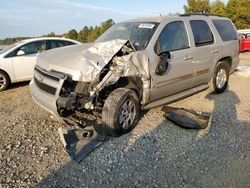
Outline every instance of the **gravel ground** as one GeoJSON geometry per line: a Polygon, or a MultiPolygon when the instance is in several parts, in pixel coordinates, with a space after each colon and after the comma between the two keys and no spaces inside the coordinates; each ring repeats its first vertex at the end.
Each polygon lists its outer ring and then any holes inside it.
{"type": "MultiPolygon", "coordinates": [[[[234,73],[230,78],[230,85],[227,91],[219,95],[210,94],[206,91],[172,104],[170,106],[187,108],[212,113],[211,125],[205,130],[189,130],[183,129],[171,123],[163,118],[163,112],[158,108],[144,112],[138,125],[133,131],[118,138],[111,139],[93,152],[79,164],[72,162],[64,151],[57,132],[58,127],[67,127],[55,121],[44,111],[35,104],[30,96],[27,83],[16,84],[0,94],[0,139],[0,187],[124,187],[250,187],[250,84],[250,77],[244,77],[234,73]]],[[[244,53],[244,57],[249,54],[244,53]]]]}

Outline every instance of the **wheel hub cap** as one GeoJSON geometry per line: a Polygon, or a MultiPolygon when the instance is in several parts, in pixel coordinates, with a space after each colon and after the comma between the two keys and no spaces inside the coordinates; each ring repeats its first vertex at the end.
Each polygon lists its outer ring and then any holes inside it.
{"type": "Polygon", "coordinates": [[[6,80],[4,76],[0,73],[0,89],[2,89],[6,84],[6,80]]]}
{"type": "Polygon", "coordinates": [[[217,74],[216,79],[216,85],[219,89],[223,88],[227,80],[227,78],[226,71],[224,69],[220,69],[217,74]]]}
{"type": "Polygon", "coordinates": [[[133,100],[129,99],[127,100],[126,100],[122,106],[119,117],[119,122],[121,126],[122,124],[122,128],[125,130],[129,129],[129,128],[134,121],[136,113],[135,105],[133,100]]]}

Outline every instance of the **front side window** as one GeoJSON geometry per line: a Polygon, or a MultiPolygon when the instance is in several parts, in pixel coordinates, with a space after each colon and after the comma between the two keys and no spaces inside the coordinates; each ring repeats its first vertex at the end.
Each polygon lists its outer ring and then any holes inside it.
{"type": "Polygon", "coordinates": [[[21,47],[19,50],[23,50],[25,54],[25,55],[34,54],[42,52],[46,50],[46,45],[45,41],[39,41],[35,42],[32,42],[21,47]]]}
{"type": "Polygon", "coordinates": [[[195,42],[195,46],[200,46],[212,44],[214,40],[213,39],[213,35],[207,23],[203,20],[191,20],[190,23],[192,30],[195,42]]]}
{"type": "Polygon", "coordinates": [[[162,31],[159,38],[160,48],[160,52],[168,52],[176,50],[184,49],[189,47],[188,37],[184,23],[181,21],[177,21],[167,24],[165,27],[162,31]]]}
{"type": "Polygon", "coordinates": [[[223,41],[228,41],[237,40],[238,38],[236,31],[235,31],[233,26],[231,22],[232,21],[226,20],[212,20],[213,23],[215,27],[223,41]]]}
{"type": "Polygon", "coordinates": [[[24,55],[28,55],[40,53],[46,50],[46,42],[44,41],[38,41],[34,42],[31,42],[20,47],[14,50],[4,57],[7,57],[5,58],[13,57],[17,56],[17,54],[21,49],[24,53],[24,55]]]}

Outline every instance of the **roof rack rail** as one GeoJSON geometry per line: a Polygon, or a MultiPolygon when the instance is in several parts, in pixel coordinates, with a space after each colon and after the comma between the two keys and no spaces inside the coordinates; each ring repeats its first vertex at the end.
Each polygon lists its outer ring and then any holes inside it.
{"type": "Polygon", "coordinates": [[[211,14],[201,13],[188,13],[186,14],[180,14],[179,16],[183,17],[195,15],[204,16],[213,16],[224,17],[220,15],[211,14]]]}

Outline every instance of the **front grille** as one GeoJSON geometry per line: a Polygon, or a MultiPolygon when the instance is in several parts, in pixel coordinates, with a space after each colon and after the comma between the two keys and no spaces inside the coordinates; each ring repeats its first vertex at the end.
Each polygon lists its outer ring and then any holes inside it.
{"type": "Polygon", "coordinates": [[[45,91],[53,95],[55,95],[56,92],[56,88],[53,87],[45,84],[41,82],[39,82],[36,78],[35,76],[34,79],[34,80],[36,84],[40,89],[45,91]]]}
{"type": "Polygon", "coordinates": [[[35,71],[36,71],[43,76],[48,78],[59,82],[60,80],[61,79],[50,74],[44,72],[35,67],[35,71]]]}
{"type": "Polygon", "coordinates": [[[60,84],[60,80],[65,78],[66,75],[62,73],[56,73],[49,71],[44,70],[37,66],[36,66],[34,70],[34,81],[37,86],[38,87],[42,90],[50,94],[55,95],[60,84]]]}

